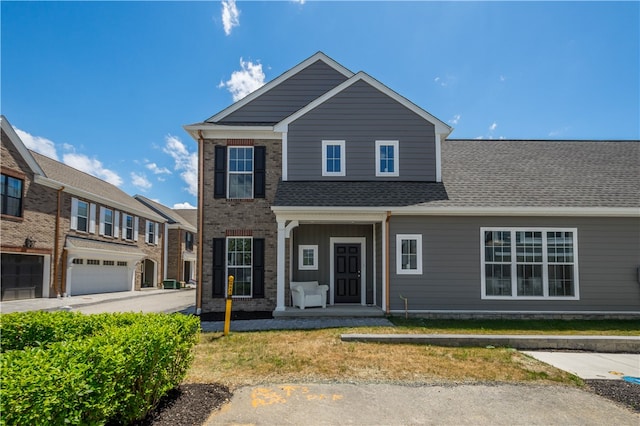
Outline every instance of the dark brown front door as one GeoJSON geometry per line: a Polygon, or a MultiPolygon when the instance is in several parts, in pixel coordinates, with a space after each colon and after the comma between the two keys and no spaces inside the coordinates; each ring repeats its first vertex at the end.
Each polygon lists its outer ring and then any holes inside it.
{"type": "Polygon", "coordinates": [[[334,249],[334,265],[335,269],[334,274],[334,288],[335,292],[334,299],[334,303],[361,303],[361,244],[335,244],[334,249]]]}

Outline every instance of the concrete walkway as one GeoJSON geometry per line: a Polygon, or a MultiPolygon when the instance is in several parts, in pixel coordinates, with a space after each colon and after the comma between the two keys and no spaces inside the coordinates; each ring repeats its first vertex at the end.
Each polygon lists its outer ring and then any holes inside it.
{"type": "Polygon", "coordinates": [[[578,376],[583,379],[601,379],[618,380],[625,376],[640,377],[640,354],[584,353],[586,352],[555,352],[533,351],[524,351],[524,353],[538,360],[578,376]]]}
{"type": "Polygon", "coordinates": [[[640,422],[640,415],[587,391],[567,386],[502,384],[492,385],[463,385],[459,384],[412,386],[377,384],[274,384],[236,389],[230,402],[212,415],[204,425],[210,426],[267,425],[520,425],[619,425],[637,426],[640,422]]]}

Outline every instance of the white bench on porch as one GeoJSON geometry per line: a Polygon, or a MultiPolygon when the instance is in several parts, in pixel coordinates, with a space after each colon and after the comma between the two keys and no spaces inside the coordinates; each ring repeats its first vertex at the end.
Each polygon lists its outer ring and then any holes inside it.
{"type": "Polygon", "coordinates": [[[326,308],[326,297],[329,287],[328,285],[321,285],[316,281],[308,281],[306,282],[291,282],[290,287],[293,307],[297,306],[301,309],[305,309],[307,307],[319,307],[326,308]]]}

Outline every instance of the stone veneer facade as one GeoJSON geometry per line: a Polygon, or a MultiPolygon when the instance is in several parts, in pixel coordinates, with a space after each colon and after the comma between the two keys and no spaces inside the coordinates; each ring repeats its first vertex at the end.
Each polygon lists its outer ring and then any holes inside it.
{"type": "Polygon", "coordinates": [[[249,199],[245,200],[219,199],[214,198],[214,156],[215,146],[227,146],[227,139],[206,139],[202,143],[204,161],[203,184],[203,223],[198,226],[203,238],[202,257],[202,312],[224,312],[225,302],[224,298],[212,298],[213,282],[213,251],[212,244],[214,238],[225,238],[227,231],[250,231],[253,238],[265,238],[264,280],[265,298],[234,298],[233,311],[273,311],[276,306],[277,289],[276,284],[277,226],[275,216],[271,210],[271,205],[274,199],[281,173],[281,155],[282,145],[280,140],[268,139],[270,140],[257,139],[253,140],[253,146],[266,146],[266,167],[265,198],[249,199]]]}

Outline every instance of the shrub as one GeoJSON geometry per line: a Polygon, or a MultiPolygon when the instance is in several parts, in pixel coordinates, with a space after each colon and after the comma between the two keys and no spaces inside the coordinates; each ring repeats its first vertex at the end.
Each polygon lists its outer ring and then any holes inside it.
{"type": "Polygon", "coordinates": [[[45,314],[33,312],[33,318],[25,319],[28,315],[5,314],[1,316],[2,343],[4,347],[5,331],[19,342],[12,351],[4,348],[0,360],[2,391],[0,395],[1,424],[82,424],[92,425],[115,421],[125,424],[144,417],[167,391],[178,385],[183,379],[192,360],[191,350],[199,338],[199,318],[175,314],[114,314],[86,315],[57,312],[45,314]]]}

